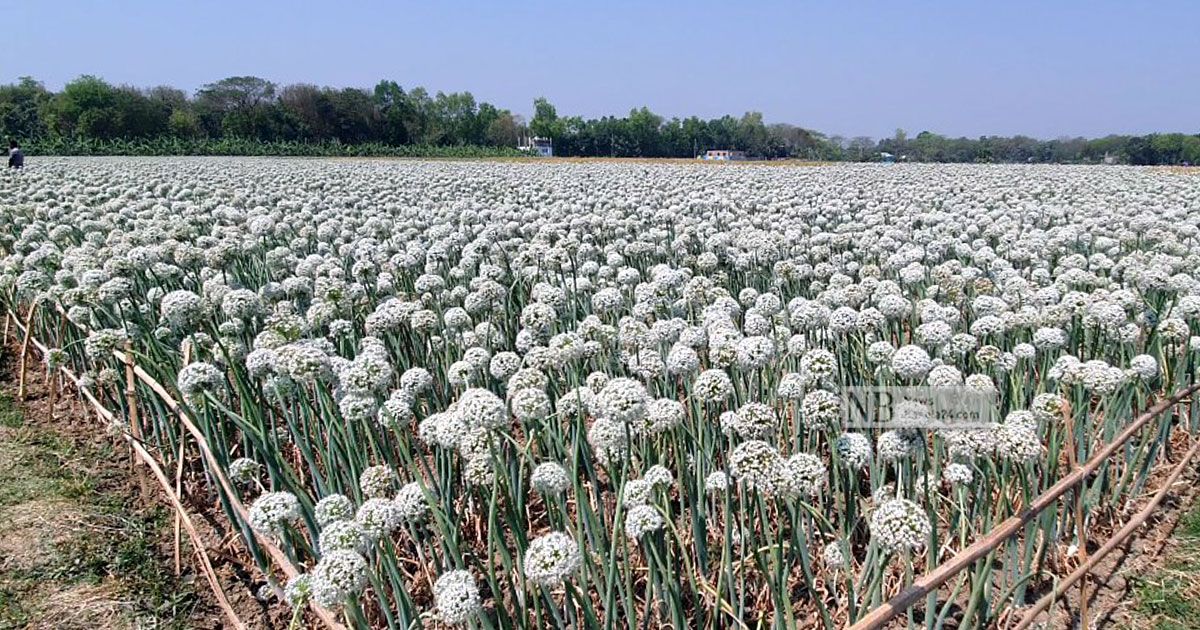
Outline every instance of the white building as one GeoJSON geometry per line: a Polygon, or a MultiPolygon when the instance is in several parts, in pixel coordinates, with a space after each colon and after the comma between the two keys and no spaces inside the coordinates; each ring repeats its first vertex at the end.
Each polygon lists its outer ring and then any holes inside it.
{"type": "Polygon", "coordinates": [[[552,157],[553,153],[552,140],[549,138],[535,137],[529,137],[522,140],[518,147],[519,150],[531,152],[541,157],[552,157]]]}
{"type": "Polygon", "coordinates": [[[744,151],[736,150],[708,150],[701,158],[705,160],[728,161],[738,161],[747,159],[744,151]]]}

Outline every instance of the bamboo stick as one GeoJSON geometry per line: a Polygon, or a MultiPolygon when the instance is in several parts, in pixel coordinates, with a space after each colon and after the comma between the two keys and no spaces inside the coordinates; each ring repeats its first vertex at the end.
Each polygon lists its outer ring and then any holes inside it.
{"type": "MultiPolygon", "coordinates": [[[[181,527],[180,516],[177,514],[174,520],[174,550],[175,572],[177,576],[181,573],[181,559],[180,555],[181,539],[181,527]]],[[[175,491],[179,496],[182,496],[182,478],[184,455],[184,442],[180,441],[176,464],[175,491]]],[[[191,345],[185,342],[182,348],[182,353],[183,357],[182,366],[190,365],[191,345]]]]}
{"type": "MultiPolygon", "coordinates": [[[[202,433],[188,417],[182,408],[160,383],[134,363],[132,368],[135,375],[162,399],[163,404],[179,417],[180,421],[197,442],[198,447],[207,462],[213,475],[228,495],[230,504],[243,521],[248,520],[248,512],[236,493],[232,492],[232,485],[218,464],[202,433]]],[[[258,536],[256,532],[250,530],[251,534],[262,548],[268,553],[289,579],[301,573],[291,562],[281,549],[269,540],[258,536]]],[[[314,602],[308,603],[320,620],[330,630],[345,630],[344,626],[327,610],[314,602]]],[[[123,352],[113,349],[113,355],[121,362],[127,361],[123,352]]],[[[43,353],[46,349],[41,344],[33,340],[43,353]]],[[[22,329],[28,336],[29,327],[22,329]]],[[[85,327],[75,324],[82,330],[87,331],[85,327]]],[[[93,400],[90,393],[86,395],[93,400]]],[[[64,366],[63,370],[70,374],[64,366]]]]}
{"type": "Polygon", "coordinates": [[[31,322],[37,307],[36,301],[30,307],[25,319],[24,331],[22,343],[20,349],[19,365],[18,398],[19,401],[24,401],[26,396],[26,378],[28,349],[30,344],[32,327],[31,322]]]}
{"type": "Polygon", "coordinates": [[[124,392],[128,410],[128,417],[132,435],[137,441],[142,441],[142,433],[136,398],[136,382],[132,349],[132,343],[127,340],[124,345],[125,351],[122,361],[125,365],[125,388],[124,392]]]}
{"type": "MultiPolygon", "coordinates": [[[[1088,560],[1087,547],[1086,528],[1083,513],[1083,487],[1076,487],[1074,491],[1073,511],[1076,528],[1077,550],[1082,563],[1088,560]]],[[[1071,470],[1078,466],[1074,416],[1070,404],[1063,404],[1062,414],[1066,427],[1069,445],[1068,454],[1068,459],[1071,470]]],[[[1084,579],[1080,580],[1080,604],[1079,608],[1080,622],[1080,630],[1088,630],[1087,581],[1084,575],[1084,579]]]]}
{"type": "Polygon", "coordinates": [[[1147,423],[1190,394],[1200,390],[1200,384],[1194,384],[1153,406],[1128,425],[1113,441],[1102,448],[1082,466],[1062,479],[1045,492],[1034,499],[1028,508],[998,524],[991,533],[962,550],[952,558],[928,572],[880,606],[874,609],[852,626],[850,630],[865,630],[882,628],[894,617],[902,613],[959,572],[992,551],[1040,513],[1058,501],[1066,492],[1080,483],[1096,470],[1115,452],[1147,423]]]}
{"type": "Polygon", "coordinates": [[[1200,440],[1196,440],[1180,461],[1173,469],[1163,485],[1142,510],[1132,518],[1089,558],[1065,578],[1059,581],[1051,591],[1030,607],[1022,619],[1012,630],[1022,630],[1032,625],[1039,614],[1051,606],[1074,582],[1083,580],[1095,565],[1135,532],[1151,517],[1185,469],[1200,450],[1200,440]]]}
{"type": "Polygon", "coordinates": [[[171,489],[168,480],[162,470],[140,443],[136,442],[129,436],[125,436],[134,450],[155,476],[173,506],[183,525],[187,530],[199,557],[206,577],[209,581],[221,607],[236,628],[245,629],[245,625],[238,617],[226,598],[217,578],[207,554],[203,552],[204,544],[191,519],[187,514],[182,505],[179,498],[171,489]]]}
{"type": "MultiPolygon", "coordinates": [[[[174,567],[176,576],[181,575],[181,523],[182,515],[177,513],[174,520],[174,535],[173,539],[174,551],[174,567]]],[[[181,482],[182,478],[184,455],[184,444],[181,440],[176,465],[175,490],[176,495],[182,497],[182,487],[181,482]]]]}

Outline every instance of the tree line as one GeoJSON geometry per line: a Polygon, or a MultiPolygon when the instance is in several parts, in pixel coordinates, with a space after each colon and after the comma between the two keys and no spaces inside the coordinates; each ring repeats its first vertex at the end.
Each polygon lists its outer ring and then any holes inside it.
{"type": "Polygon", "coordinates": [[[788,123],[766,123],[758,111],[706,120],[697,117],[665,118],[642,106],[625,115],[594,118],[561,115],[544,97],[535,100],[531,119],[476,99],[469,91],[431,94],[421,86],[406,90],[395,81],[382,80],[371,89],[326,87],[307,84],[280,85],[254,76],[229,77],[203,86],[193,94],[166,85],[147,89],[113,84],[85,74],[54,93],[30,76],[0,87],[0,136],[18,139],[35,153],[119,153],[421,155],[513,155],[524,137],[551,137],[556,156],[692,158],[710,149],[743,150],[752,158],[872,161],[884,159],[930,162],[1014,162],[1171,164],[1200,163],[1200,136],[1177,133],[1041,140],[1024,136],[949,137],[925,131],[911,137],[901,129],[888,138],[830,136],[788,123]]]}

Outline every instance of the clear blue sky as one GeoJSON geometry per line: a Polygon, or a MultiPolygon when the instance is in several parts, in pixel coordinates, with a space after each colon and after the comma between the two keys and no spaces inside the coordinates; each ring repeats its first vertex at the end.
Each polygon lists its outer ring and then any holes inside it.
{"type": "Polygon", "coordinates": [[[756,109],[770,122],[789,122],[833,134],[884,136],[901,126],[911,135],[926,129],[952,135],[1024,134],[1042,137],[1200,130],[1200,2],[1149,1],[836,2],[642,1],[312,2],[305,0],[95,0],[0,0],[0,82],[31,74],[55,89],[84,72],[139,86],[170,84],[190,90],[225,76],[251,74],[277,81],[370,87],[382,77],[435,91],[470,90],[478,98],[529,116],[533,97],[544,95],[564,114],[623,114],[642,104],[665,116],[697,114],[704,118],[756,109]]]}

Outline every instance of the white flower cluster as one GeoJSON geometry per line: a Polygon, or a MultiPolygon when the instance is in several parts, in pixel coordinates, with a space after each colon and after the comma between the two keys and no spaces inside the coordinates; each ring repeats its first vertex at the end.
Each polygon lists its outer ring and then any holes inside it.
{"type": "Polygon", "coordinates": [[[310,573],[309,587],[313,598],[317,603],[327,608],[338,609],[351,598],[360,594],[367,584],[369,567],[366,560],[358,552],[351,550],[337,550],[325,553],[310,573]]]}
{"type": "Polygon", "coordinates": [[[730,456],[730,467],[735,479],[743,483],[747,489],[758,492],[769,497],[793,498],[799,496],[814,496],[821,492],[827,480],[827,468],[820,457],[807,453],[797,453],[785,459],[775,447],[762,440],[749,440],[736,446],[730,456]]]}
{"type": "Polygon", "coordinates": [[[231,481],[241,486],[248,486],[253,484],[257,481],[261,471],[261,465],[252,459],[243,457],[236,459],[230,463],[228,470],[228,476],[231,481]]]}
{"type": "Polygon", "coordinates": [[[870,530],[872,538],[885,550],[895,552],[906,552],[917,551],[923,548],[930,533],[931,523],[923,508],[909,500],[896,498],[883,501],[873,512],[870,519],[870,530]]]}
{"type": "Polygon", "coordinates": [[[582,559],[578,544],[568,534],[561,532],[552,532],[531,540],[523,559],[525,577],[531,581],[542,586],[553,587],[559,585],[573,575],[580,567],[582,559]]]}
{"type": "Polygon", "coordinates": [[[289,525],[300,519],[301,515],[300,505],[295,495],[288,492],[267,492],[258,497],[250,507],[248,517],[250,525],[259,532],[272,535],[281,535],[289,525]]]}
{"type": "MultiPolygon", "coordinates": [[[[727,517],[759,497],[809,504],[835,525],[811,555],[829,571],[849,571],[866,527],[880,548],[904,553],[931,544],[928,516],[1011,491],[1047,453],[1061,451],[1063,417],[1104,409],[1107,426],[1121,422],[1128,400],[1158,394],[1194,370],[1200,350],[1200,190],[1188,178],[1144,169],[941,166],[711,169],[693,165],[253,160],[47,160],[0,187],[0,302],[22,314],[36,303],[66,314],[33,318],[33,325],[63,345],[45,354],[46,368],[77,367],[80,386],[109,396],[123,378],[114,352],[127,345],[152,373],[172,374],[181,397],[236,456],[227,473],[242,493],[269,487],[249,508],[250,526],[267,535],[312,535],[318,563],[284,588],[288,603],[340,605],[364,590],[369,564],[401,548],[402,532],[459,539],[462,556],[417,573],[440,576],[433,593],[438,623],[471,625],[487,609],[475,580],[483,568],[469,546],[479,531],[442,531],[524,502],[530,530],[562,527],[518,549],[528,582],[553,587],[572,577],[581,565],[583,544],[623,580],[642,579],[597,539],[573,539],[580,517],[617,518],[627,537],[662,546],[672,564],[685,549],[666,535],[674,518],[702,517],[714,536],[760,545],[779,522],[723,532],[727,517]],[[902,405],[887,430],[845,425],[850,387],[959,388],[992,396],[1009,417],[988,426],[927,431],[936,409],[902,405]],[[872,512],[835,514],[847,500],[830,486],[871,497],[872,512]],[[323,494],[313,507],[305,494],[315,488],[323,494]]],[[[144,427],[166,436],[178,419],[145,404],[144,427]]],[[[394,594],[411,585],[390,584],[377,594],[409,620],[420,615],[394,594]]],[[[682,583],[684,602],[707,597],[682,583]]],[[[497,608],[517,600],[496,594],[497,608]]]]}
{"type": "Polygon", "coordinates": [[[469,571],[462,570],[454,570],[441,575],[434,584],[434,596],[437,609],[442,621],[449,625],[464,625],[479,614],[482,606],[478,589],[474,578],[469,571]]]}
{"type": "Polygon", "coordinates": [[[341,494],[333,494],[322,498],[315,504],[314,513],[318,524],[324,526],[337,521],[352,519],[354,515],[354,506],[350,499],[341,494]]]}
{"type": "Polygon", "coordinates": [[[559,464],[555,462],[545,462],[536,466],[531,474],[530,481],[531,486],[542,495],[551,496],[562,494],[570,487],[570,479],[565,469],[559,464]]]}

